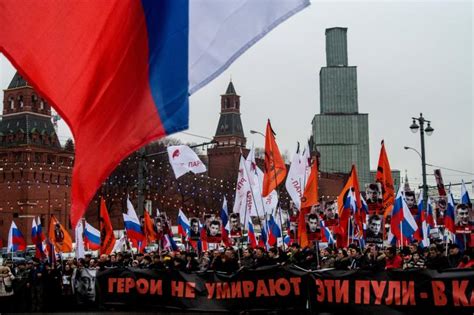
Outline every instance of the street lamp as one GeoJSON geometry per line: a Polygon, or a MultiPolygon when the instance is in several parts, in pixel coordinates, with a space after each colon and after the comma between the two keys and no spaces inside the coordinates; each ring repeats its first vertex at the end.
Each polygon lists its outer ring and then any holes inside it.
{"type": "MultiPolygon", "coordinates": [[[[409,127],[412,132],[415,133],[420,129],[421,149],[422,170],[423,184],[423,208],[426,209],[427,205],[428,193],[428,189],[426,177],[426,169],[425,146],[424,137],[425,131],[428,136],[432,135],[434,131],[430,124],[431,122],[423,117],[422,113],[420,113],[420,117],[416,118],[417,117],[412,117],[413,121],[412,125],[409,127]],[[425,129],[424,124],[427,123],[427,127],[425,129]],[[417,121],[419,124],[418,126],[417,121]]],[[[417,150],[409,147],[405,147],[406,150],[411,149],[415,151],[419,154],[417,150]]]]}
{"type": "Polygon", "coordinates": [[[411,147],[405,146],[404,145],[404,149],[407,150],[411,150],[415,152],[419,155],[420,159],[422,159],[422,157],[419,151],[411,147]]]}
{"type": "Polygon", "coordinates": [[[263,136],[264,137],[266,136],[262,133],[258,131],[252,130],[250,130],[250,133],[253,134],[259,134],[263,136]]]}

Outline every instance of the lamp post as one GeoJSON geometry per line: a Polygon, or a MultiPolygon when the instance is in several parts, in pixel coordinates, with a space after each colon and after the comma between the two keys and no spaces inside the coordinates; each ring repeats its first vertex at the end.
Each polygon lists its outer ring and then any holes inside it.
{"type": "MultiPolygon", "coordinates": [[[[422,170],[423,184],[423,206],[426,210],[428,195],[428,189],[426,177],[426,166],[425,147],[424,136],[425,132],[429,136],[433,133],[434,129],[430,126],[431,121],[426,120],[423,116],[421,112],[418,118],[412,116],[413,121],[412,125],[409,127],[412,132],[415,133],[420,129],[421,149],[422,170]],[[427,123],[426,129],[425,127],[425,123],[427,123]],[[419,124],[418,126],[417,121],[419,124]]],[[[410,149],[408,146],[404,149],[410,149]]]]}

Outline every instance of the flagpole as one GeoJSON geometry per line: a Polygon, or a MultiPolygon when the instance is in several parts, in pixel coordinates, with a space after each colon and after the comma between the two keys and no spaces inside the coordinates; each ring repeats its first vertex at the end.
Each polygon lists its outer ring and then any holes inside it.
{"type": "Polygon", "coordinates": [[[402,222],[400,222],[400,234],[401,238],[400,249],[402,249],[403,245],[403,233],[402,226],[402,222]]]}
{"type": "MultiPolygon", "coordinates": [[[[281,207],[279,207],[280,201],[279,184],[278,186],[277,180],[277,176],[276,169],[274,166],[274,176],[275,182],[277,185],[276,189],[277,197],[277,203],[276,208],[277,206],[277,212],[279,208],[280,210],[280,215],[279,217],[281,230],[283,227],[282,222],[282,218],[281,207]]],[[[273,161],[275,161],[274,152],[274,150],[272,150],[272,155],[273,161]]],[[[284,252],[285,250],[285,245],[283,241],[282,241],[282,246],[284,252]]],[[[283,231],[280,231],[282,237],[283,234],[283,231]]],[[[277,239],[277,246],[278,244],[278,237],[277,239]]],[[[271,125],[270,128],[271,130],[271,125]]],[[[286,164],[285,167],[286,169],[286,164]]],[[[283,236],[282,239],[283,240],[283,236]]],[[[263,198],[262,199],[263,201],[263,198]]]]}

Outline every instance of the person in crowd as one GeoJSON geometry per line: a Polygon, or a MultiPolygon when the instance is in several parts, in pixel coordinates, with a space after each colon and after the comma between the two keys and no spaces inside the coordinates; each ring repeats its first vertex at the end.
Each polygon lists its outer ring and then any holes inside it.
{"type": "Polygon", "coordinates": [[[44,303],[44,295],[45,291],[44,284],[44,277],[45,271],[44,264],[41,263],[39,259],[33,257],[33,266],[30,272],[30,277],[32,285],[32,290],[31,303],[32,307],[31,311],[36,312],[43,311],[44,303]]]}
{"type": "Polygon", "coordinates": [[[257,268],[270,265],[270,262],[267,256],[263,247],[257,247],[255,250],[254,268],[257,268]]]}
{"type": "Polygon", "coordinates": [[[285,263],[284,256],[280,251],[278,247],[273,247],[268,250],[268,254],[269,262],[271,265],[281,265],[285,263]]]}
{"type": "Polygon", "coordinates": [[[290,247],[288,255],[287,263],[291,265],[291,264],[301,266],[302,264],[305,260],[304,254],[301,250],[301,246],[297,243],[293,243],[290,247]]]}
{"type": "Polygon", "coordinates": [[[403,265],[403,269],[421,269],[425,268],[425,264],[424,260],[420,254],[421,253],[416,252],[409,255],[410,259],[403,265]]]}
{"type": "Polygon", "coordinates": [[[14,310],[13,300],[14,298],[13,281],[15,277],[10,267],[6,266],[0,266],[0,311],[5,312],[9,311],[14,310]]]}
{"type": "Polygon", "coordinates": [[[25,303],[25,301],[29,301],[31,298],[31,291],[30,270],[27,266],[32,266],[32,260],[31,264],[27,264],[27,261],[21,261],[16,264],[15,273],[15,278],[13,284],[13,288],[14,296],[13,300],[15,305],[15,312],[28,312],[30,308],[29,303],[25,303]]]}
{"type": "Polygon", "coordinates": [[[365,258],[362,254],[360,248],[356,246],[350,246],[349,249],[349,256],[350,260],[349,269],[353,270],[365,268],[366,265],[365,258]]]}
{"type": "Polygon", "coordinates": [[[401,257],[397,254],[397,250],[396,247],[392,246],[388,246],[385,250],[384,252],[386,257],[385,262],[386,262],[385,267],[386,270],[393,269],[401,269],[403,266],[403,262],[401,257]]]}
{"type": "Polygon", "coordinates": [[[69,263],[65,263],[63,271],[61,277],[61,301],[62,305],[61,310],[67,310],[68,306],[72,304],[73,302],[72,278],[73,273],[73,269],[69,263]]]}
{"type": "Polygon", "coordinates": [[[443,253],[443,246],[439,244],[434,244],[430,245],[428,258],[426,260],[426,267],[429,269],[438,270],[442,270],[450,267],[449,262],[447,258],[443,253]]]}
{"type": "Polygon", "coordinates": [[[199,271],[204,272],[202,271],[207,271],[210,265],[210,261],[209,252],[208,253],[207,251],[203,253],[199,260],[199,264],[198,267],[199,267],[199,271]]]}
{"type": "Polygon", "coordinates": [[[184,271],[189,272],[193,272],[198,270],[198,262],[196,258],[196,254],[192,252],[188,252],[190,253],[186,253],[185,258],[185,262],[184,271]]]}
{"type": "Polygon", "coordinates": [[[334,268],[335,258],[333,254],[333,250],[329,247],[327,247],[325,248],[320,250],[320,266],[322,269],[333,268],[334,268]]]}
{"type": "Polygon", "coordinates": [[[454,243],[455,244],[449,244],[448,251],[449,251],[448,255],[447,259],[448,257],[449,266],[452,268],[456,268],[459,264],[461,261],[463,255],[461,253],[458,245],[454,243]]]}
{"type": "Polygon", "coordinates": [[[242,257],[240,261],[240,265],[242,268],[249,269],[254,268],[254,262],[253,251],[251,248],[247,247],[247,248],[243,250],[242,257]]]}
{"type": "Polygon", "coordinates": [[[346,250],[342,248],[338,248],[340,249],[337,249],[336,258],[334,264],[335,269],[342,270],[347,270],[349,269],[350,261],[349,256],[346,250]]]}
{"type": "Polygon", "coordinates": [[[366,264],[363,268],[363,269],[375,271],[381,271],[385,269],[386,263],[386,258],[385,254],[380,251],[378,246],[375,244],[370,244],[367,246],[366,255],[366,264]]]}
{"type": "Polygon", "coordinates": [[[474,268],[474,249],[472,248],[468,248],[464,253],[463,257],[462,257],[460,262],[457,267],[458,268],[463,268],[461,269],[468,268],[474,268]]]}

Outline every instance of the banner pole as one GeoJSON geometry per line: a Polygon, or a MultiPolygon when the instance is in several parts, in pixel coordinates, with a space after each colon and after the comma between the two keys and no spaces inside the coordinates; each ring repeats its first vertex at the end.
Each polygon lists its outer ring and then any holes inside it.
{"type": "Polygon", "coordinates": [[[400,245],[400,249],[402,249],[403,245],[403,233],[402,226],[402,222],[400,222],[400,234],[401,238],[400,245]]]}

